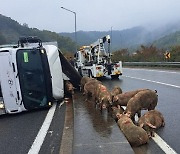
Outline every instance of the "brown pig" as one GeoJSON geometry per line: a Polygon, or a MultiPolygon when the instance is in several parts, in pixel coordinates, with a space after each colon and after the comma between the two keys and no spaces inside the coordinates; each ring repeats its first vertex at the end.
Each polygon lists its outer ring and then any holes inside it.
{"type": "Polygon", "coordinates": [[[84,89],[84,86],[87,82],[91,80],[93,78],[90,78],[85,76],[83,77],[82,78],[80,82],[81,91],[85,90],[84,89]]]}
{"type": "Polygon", "coordinates": [[[99,85],[100,84],[98,80],[91,80],[85,84],[84,87],[84,93],[86,97],[86,101],[87,100],[91,97],[92,97],[93,101],[96,101],[96,97],[95,96],[97,89],[99,85]]]}
{"type": "Polygon", "coordinates": [[[110,110],[110,106],[112,105],[111,93],[107,90],[107,88],[104,90],[100,91],[99,95],[98,96],[98,102],[99,108],[102,112],[102,109],[108,109],[108,112],[110,110]]]}
{"type": "Polygon", "coordinates": [[[164,117],[163,117],[162,113],[158,112],[160,111],[154,110],[153,110],[146,112],[138,121],[138,125],[144,129],[147,133],[149,137],[154,137],[154,130],[160,128],[161,126],[164,127],[165,125],[164,117]]]}
{"type": "Polygon", "coordinates": [[[74,93],[74,89],[75,89],[70,81],[66,80],[65,83],[65,94],[68,96],[72,96],[74,93]]]}
{"type": "MultiPolygon", "coordinates": [[[[108,91],[107,87],[101,83],[102,84],[98,84],[98,86],[96,88],[95,97],[97,101],[96,103],[98,103],[101,92],[106,91],[108,91]]],[[[100,83],[100,82],[99,81],[99,83],[100,83]]]]}
{"type": "Polygon", "coordinates": [[[154,110],[157,104],[158,98],[157,93],[156,95],[156,91],[154,91],[147,89],[148,90],[144,90],[139,92],[133,97],[128,101],[127,106],[125,112],[125,114],[129,116],[129,117],[135,121],[134,118],[135,114],[138,113],[138,117],[142,116],[141,115],[141,110],[144,109],[144,110],[148,109],[148,111],[150,110],[154,110]]]}
{"type": "Polygon", "coordinates": [[[130,118],[124,114],[123,113],[120,117],[120,118],[117,123],[118,123],[118,125],[125,136],[130,144],[132,145],[130,146],[139,146],[145,144],[149,141],[149,138],[146,132],[143,128],[136,126],[130,118]]]}
{"type": "Polygon", "coordinates": [[[117,95],[122,93],[122,89],[118,86],[115,86],[111,92],[112,98],[117,95]]]}
{"type": "Polygon", "coordinates": [[[120,119],[120,116],[123,114],[124,110],[120,105],[116,106],[118,107],[114,106],[111,107],[112,111],[112,116],[117,123],[118,119],[120,119]]]}
{"type": "Polygon", "coordinates": [[[123,106],[127,106],[128,101],[135,95],[139,92],[143,90],[146,90],[144,89],[137,89],[139,90],[130,91],[123,93],[117,95],[113,97],[113,105],[117,106],[118,105],[123,106]]]}

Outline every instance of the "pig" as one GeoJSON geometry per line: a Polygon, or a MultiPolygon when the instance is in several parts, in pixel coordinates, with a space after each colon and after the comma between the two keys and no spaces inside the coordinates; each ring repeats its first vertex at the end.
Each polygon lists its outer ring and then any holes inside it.
{"type": "Polygon", "coordinates": [[[133,122],[127,115],[123,114],[122,114],[119,119],[117,123],[120,129],[123,133],[127,139],[128,141],[131,145],[132,146],[138,146],[148,143],[149,139],[149,138],[146,132],[143,128],[140,127],[135,125],[133,122]]]}
{"type": "Polygon", "coordinates": [[[98,107],[102,112],[102,109],[108,109],[108,111],[110,111],[110,107],[112,104],[112,98],[111,94],[107,88],[108,87],[104,86],[101,82],[101,84],[98,84],[97,88],[96,86],[95,99],[95,106],[99,106],[98,107]]]}
{"type": "Polygon", "coordinates": [[[87,82],[91,80],[93,78],[85,77],[87,76],[83,77],[82,78],[80,82],[80,88],[83,93],[84,87],[84,86],[87,82]]]}
{"type": "Polygon", "coordinates": [[[128,101],[135,95],[139,92],[143,90],[146,90],[144,89],[139,89],[137,90],[131,91],[119,94],[113,97],[113,105],[116,106],[118,105],[123,106],[127,106],[128,101]]]}
{"type": "Polygon", "coordinates": [[[116,106],[118,107],[114,106],[111,107],[112,111],[112,116],[116,122],[117,122],[121,115],[123,114],[124,110],[120,105],[116,106]]]}
{"type": "Polygon", "coordinates": [[[148,109],[148,111],[153,110],[154,110],[157,104],[158,98],[157,93],[156,95],[156,91],[152,91],[152,90],[147,89],[139,92],[133,97],[128,101],[126,109],[124,113],[130,117],[134,121],[135,121],[134,118],[135,114],[138,113],[138,117],[142,116],[141,115],[141,110],[144,109],[144,110],[148,109]]]}
{"type": "Polygon", "coordinates": [[[112,98],[113,100],[113,97],[117,95],[122,93],[122,89],[118,86],[115,86],[111,92],[112,98]]]}
{"type": "Polygon", "coordinates": [[[98,86],[96,88],[95,97],[97,101],[96,103],[98,103],[99,99],[100,96],[99,96],[101,92],[106,91],[108,90],[106,86],[105,86],[101,83],[102,84],[98,84],[98,86]]]}
{"type": "Polygon", "coordinates": [[[154,137],[154,130],[165,126],[165,121],[163,116],[162,113],[158,112],[160,111],[154,110],[153,110],[146,112],[138,121],[138,126],[142,127],[147,133],[149,137],[154,137]]]}
{"type": "Polygon", "coordinates": [[[106,87],[106,90],[100,91],[99,95],[98,96],[98,105],[100,110],[102,111],[102,109],[108,109],[109,112],[110,110],[110,108],[112,104],[111,94],[107,89],[106,87]]]}
{"type": "Polygon", "coordinates": [[[72,97],[73,94],[74,96],[74,89],[75,89],[70,81],[66,80],[65,83],[65,95],[69,96],[67,97],[72,97]]]}
{"type": "Polygon", "coordinates": [[[86,100],[90,99],[91,96],[92,98],[92,100],[96,102],[96,98],[95,95],[98,88],[99,84],[102,84],[97,80],[92,80],[88,82],[84,85],[84,95],[86,96],[86,100]]]}

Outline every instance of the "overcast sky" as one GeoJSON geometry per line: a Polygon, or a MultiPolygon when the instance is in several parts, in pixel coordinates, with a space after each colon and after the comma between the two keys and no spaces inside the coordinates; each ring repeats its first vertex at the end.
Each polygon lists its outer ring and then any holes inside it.
{"type": "Polygon", "coordinates": [[[48,30],[58,32],[74,32],[75,27],[74,21],[75,17],[74,14],[65,10],[61,9],[61,6],[76,12],[77,16],[77,31],[81,30],[86,31],[107,31],[111,29],[116,30],[120,30],[142,25],[155,26],[161,25],[172,22],[180,21],[180,0],[0,0],[0,14],[10,17],[15,20],[21,24],[26,23],[32,28],[37,28],[41,30],[45,29],[48,30]]]}

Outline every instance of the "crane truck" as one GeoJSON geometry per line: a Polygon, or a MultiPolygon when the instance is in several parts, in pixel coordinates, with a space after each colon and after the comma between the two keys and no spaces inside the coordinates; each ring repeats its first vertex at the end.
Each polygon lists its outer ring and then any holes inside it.
{"type": "Polygon", "coordinates": [[[64,96],[64,82],[65,78],[71,80],[74,86],[79,86],[79,82],[81,77],[77,71],[71,66],[58,48],[54,45],[43,45],[41,40],[35,37],[23,37],[18,41],[18,45],[14,46],[8,46],[0,48],[0,114],[12,114],[30,110],[35,109],[42,108],[51,107],[54,101],[62,100],[64,96]]]}
{"type": "Polygon", "coordinates": [[[99,39],[95,42],[91,44],[88,46],[82,46],[79,51],[76,52],[75,57],[75,67],[81,75],[82,76],[86,76],[98,78],[110,75],[112,79],[113,78],[118,78],[120,74],[121,76],[122,74],[122,63],[121,61],[117,62],[112,62],[111,60],[110,45],[110,36],[108,35],[99,39]],[[108,51],[108,52],[106,51],[107,49],[108,51]]]}

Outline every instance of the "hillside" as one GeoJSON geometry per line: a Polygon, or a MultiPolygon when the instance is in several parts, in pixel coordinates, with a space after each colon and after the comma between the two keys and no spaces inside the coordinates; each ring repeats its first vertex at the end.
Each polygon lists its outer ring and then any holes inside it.
{"type": "Polygon", "coordinates": [[[172,46],[175,46],[180,45],[180,31],[177,31],[177,32],[167,35],[155,41],[154,41],[153,45],[157,46],[158,48],[162,48],[167,49],[172,46]]]}
{"type": "Polygon", "coordinates": [[[75,43],[69,38],[67,37],[61,36],[58,34],[57,33],[46,30],[41,31],[35,28],[29,28],[27,24],[23,24],[23,25],[20,24],[16,21],[8,17],[6,17],[0,14],[0,44],[15,44],[17,43],[20,36],[37,36],[43,41],[57,41],[58,43],[59,48],[63,51],[74,51],[75,47],[75,43]]]}
{"type": "MultiPolygon", "coordinates": [[[[112,33],[112,50],[116,50],[124,48],[135,49],[139,46],[143,44],[144,45],[149,45],[153,43],[154,41],[164,37],[173,33],[179,30],[180,30],[180,23],[170,23],[172,24],[165,25],[162,27],[151,29],[143,27],[134,27],[132,28],[119,31],[120,30],[113,30],[112,33]]],[[[90,32],[82,31],[78,31],[77,34],[77,41],[79,45],[88,45],[94,42],[98,39],[108,34],[111,35],[111,31],[106,31],[102,32],[98,31],[88,31],[90,32]]],[[[70,39],[74,40],[74,33],[60,33],[60,35],[66,36],[72,38],[70,39]]],[[[164,46],[162,45],[163,46],[158,46],[160,47],[164,46]]],[[[171,43],[168,44],[171,45],[171,43]]]]}
{"type": "MultiPolygon", "coordinates": [[[[112,33],[112,39],[111,37],[113,49],[125,48],[133,46],[137,44],[145,43],[144,42],[143,37],[141,37],[147,33],[147,31],[142,27],[135,27],[133,28],[120,31],[116,30],[117,31],[113,30],[112,33]]],[[[111,31],[102,31],[104,32],[98,31],[78,31],[77,34],[77,41],[80,46],[84,45],[88,45],[94,42],[98,39],[106,35],[111,35],[111,31]]],[[[61,33],[59,34],[63,36],[70,37],[73,41],[74,39],[74,33],[61,33]]]]}
{"type": "MultiPolygon", "coordinates": [[[[161,48],[169,48],[169,46],[178,45],[180,44],[180,22],[176,22],[178,23],[172,23],[159,28],[153,29],[150,30],[144,27],[135,27],[128,29],[122,30],[118,30],[108,31],[78,31],[77,34],[77,43],[79,46],[84,45],[89,45],[94,42],[98,39],[106,35],[112,35],[111,42],[112,40],[112,50],[116,50],[124,48],[128,48],[132,52],[137,49],[140,45],[149,45],[153,44],[158,47],[161,48]]],[[[75,42],[73,42],[74,38],[74,33],[60,33],[60,34],[46,30],[41,31],[36,28],[29,28],[27,24],[22,25],[17,22],[9,17],[4,16],[0,14],[0,44],[16,44],[20,36],[37,36],[43,41],[57,41],[58,43],[59,48],[63,51],[68,51],[73,52],[75,48],[75,42]]]]}

